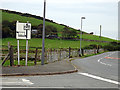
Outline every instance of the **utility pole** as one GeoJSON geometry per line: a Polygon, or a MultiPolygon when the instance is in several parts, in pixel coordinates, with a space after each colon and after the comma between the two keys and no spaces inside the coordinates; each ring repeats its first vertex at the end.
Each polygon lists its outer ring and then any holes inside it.
{"type": "Polygon", "coordinates": [[[100,39],[101,37],[101,32],[102,26],[100,24],[100,39]]]}
{"type": "Polygon", "coordinates": [[[80,33],[81,31],[80,38],[80,51],[79,56],[82,56],[81,44],[82,38],[82,20],[86,18],[85,17],[81,17],[81,28],[80,33]]]}
{"type": "Polygon", "coordinates": [[[43,27],[42,40],[42,56],[41,65],[44,65],[44,59],[45,47],[45,41],[44,43],[45,39],[45,18],[46,6],[46,0],[44,0],[44,6],[43,19],[43,27]]]}

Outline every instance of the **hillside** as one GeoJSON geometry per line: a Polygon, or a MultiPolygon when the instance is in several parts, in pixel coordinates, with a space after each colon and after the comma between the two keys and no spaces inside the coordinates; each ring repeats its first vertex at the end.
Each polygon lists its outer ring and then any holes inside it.
{"type": "MultiPolygon", "coordinates": [[[[26,13],[22,13],[14,11],[6,10],[2,10],[2,21],[8,20],[8,21],[12,22],[13,21],[17,21],[17,20],[21,22],[25,22],[25,24],[28,20],[32,25],[33,26],[38,26],[38,25],[43,23],[43,18],[39,16],[33,15],[26,13]]],[[[52,21],[53,20],[46,19],[46,23],[44,24],[48,25],[52,25],[56,27],[58,31],[60,31],[67,25],[63,25],[62,23],[62,25],[52,21]]],[[[72,29],[74,28],[69,28],[72,29]]]]}
{"type": "MultiPolygon", "coordinates": [[[[7,10],[3,10],[1,9],[0,11],[2,11],[2,21],[6,21],[6,20],[10,22],[17,21],[17,20],[21,22],[25,22],[29,21],[32,25],[33,26],[37,26],[43,23],[43,19],[42,21],[43,18],[39,16],[33,15],[26,13],[22,13],[14,11],[7,10]]],[[[61,36],[61,33],[65,26],[66,28],[66,26],[69,27],[70,30],[75,30],[77,32],[78,36],[80,36],[79,31],[72,28],[68,26],[63,24],[59,24],[55,22],[52,20],[46,19],[46,25],[50,25],[54,26],[57,30],[58,32],[58,36],[61,36]]],[[[103,37],[102,36],[100,40],[99,36],[93,35],[88,34],[84,32],[83,36],[81,37],[85,40],[89,40],[87,41],[91,40],[95,40],[96,42],[96,40],[101,41],[110,41],[108,42],[116,41],[114,40],[109,38],[103,37]]]]}

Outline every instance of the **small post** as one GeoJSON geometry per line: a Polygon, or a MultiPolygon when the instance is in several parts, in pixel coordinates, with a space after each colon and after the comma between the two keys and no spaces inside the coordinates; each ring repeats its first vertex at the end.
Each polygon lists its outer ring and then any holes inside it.
{"type": "Polygon", "coordinates": [[[35,55],[35,59],[34,63],[36,66],[37,62],[36,64],[37,60],[37,56],[38,48],[36,48],[35,55]]]}
{"type": "Polygon", "coordinates": [[[94,49],[94,54],[96,54],[96,49],[94,49]]]}
{"type": "Polygon", "coordinates": [[[20,60],[19,49],[19,40],[17,40],[17,42],[18,46],[17,44],[18,50],[18,65],[20,65],[20,60]]]}
{"type": "Polygon", "coordinates": [[[27,67],[28,55],[28,38],[26,41],[26,60],[25,64],[27,67]]]}
{"type": "Polygon", "coordinates": [[[97,53],[99,53],[99,45],[97,45],[97,53]]]}
{"type": "Polygon", "coordinates": [[[10,42],[8,42],[8,51],[10,47],[10,42]]]}
{"type": "Polygon", "coordinates": [[[60,50],[60,61],[61,59],[61,48],[60,50]]]}
{"type": "Polygon", "coordinates": [[[13,47],[11,45],[9,50],[10,60],[10,66],[13,66],[14,65],[13,54],[13,47]]]}
{"type": "Polygon", "coordinates": [[[50,50],[50,61],[52,61],[52,47],[50,50]]]}
{"type": "Polygon", "coordinates": [[[69,59],[71,55],[71,48],[69,46],[69,59]]]}
{"type": "Polygon", "coordinates": [[[84,56],[84,49],[81,49],[82,53],[82,56],[84,56]]]}

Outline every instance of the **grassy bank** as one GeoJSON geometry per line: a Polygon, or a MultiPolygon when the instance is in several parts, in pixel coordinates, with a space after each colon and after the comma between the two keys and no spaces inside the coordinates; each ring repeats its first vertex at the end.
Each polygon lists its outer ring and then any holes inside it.
{"type": "MultiPolygon", "coordinates": [[[[56,40],[50,39],[45,39],[45,48],[67,48],[71,47],[72,48],[79,48],[80,46],[80,41],[76,41],[66,40],[60,40],[54,39],[56,40]]],[[[42,39],[35,38],[31,38],[33,39],[29,40],[29,46],[32,47],[42,47],[42,39]]],[[[2,41],[2,45],[8,45],[8,42],[10,42],[10,45],[17,46],[17,40],[14,38],[3,38],[2,41]]],[[[102,45],[103,46],[108,44],[109,43],[105,43],[90,41],[82,41],[82,47],[84,47],[91,44],[95,44],[102,45]]],[[[20,40],[20,46],[26,46],[26,40],[20,40]]]]}

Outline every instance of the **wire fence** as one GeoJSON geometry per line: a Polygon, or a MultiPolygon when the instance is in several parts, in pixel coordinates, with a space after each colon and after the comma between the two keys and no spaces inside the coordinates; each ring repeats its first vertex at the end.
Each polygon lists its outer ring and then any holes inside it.
{"type": "MultiPolygon", "coordinates": [[[[53,49],[45,49],[45,61],[49,63],[49,62],[53,62],[62,60],[68,58],[79,57],[80,53],[80,50],[77,48],[69,48],[71,47],[67,48],[53,49]]],[[[28,60],[35,60],[37,63],[37,61],[41,61],[42,49],[41,47],[29,47],[28,52],[28,60]]],[[[82,48],[82,54],[83,56],[86,55],[96,54],[100,52],[102,52],[105,50],[103,49],[85,49],[83,50],[82,48]]],[[[20,46],[20,60],[25,60],[26,55],[25,52],[26,54],[25,46],[20,46]]],[[[2,59],[4,59],[9,52],[9,46],[2,46],[2,59]]],[[[16,60],[17,60],[17,56],[18,54],[17,50],[17,46],[12,46],[13,48],[13,59],[16,60]]]]}

